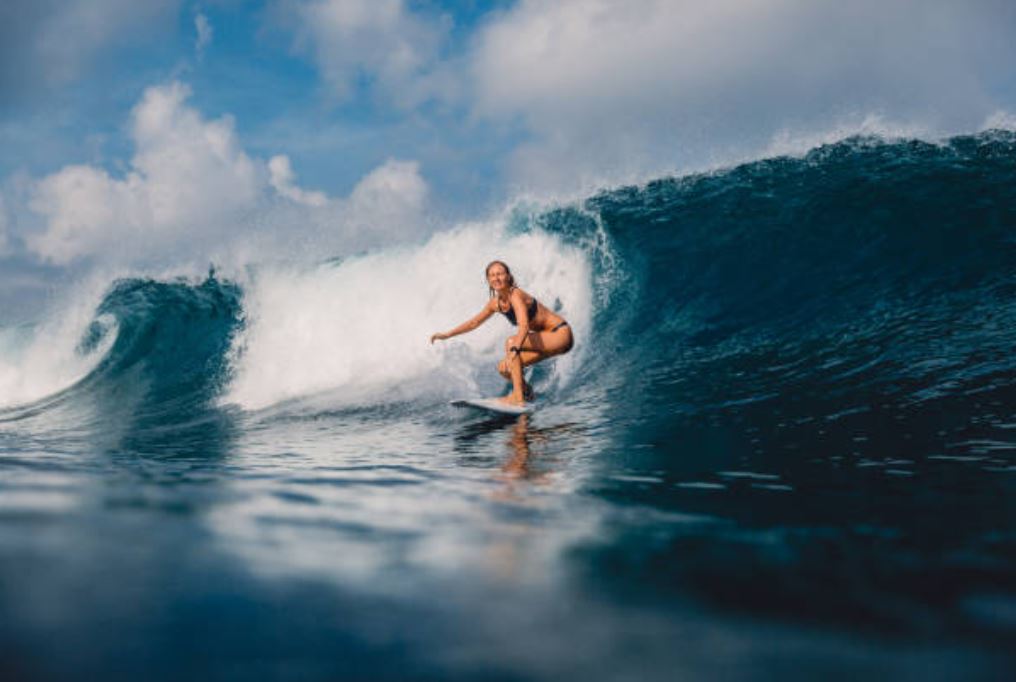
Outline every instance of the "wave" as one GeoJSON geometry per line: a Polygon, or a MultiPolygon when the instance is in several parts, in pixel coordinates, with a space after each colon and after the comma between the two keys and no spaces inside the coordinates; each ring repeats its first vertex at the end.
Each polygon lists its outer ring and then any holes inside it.
{"type": "MultiPolygon", "coordinates": [[[[269,268],[258,270],[244,288],[245,327],[235,340],[231,360],[234,378],[223,400],[253,410],[289,400],[323,395],[326,404],[347,406],[389,400],[425,400],[501,389],[501,380],[493,371],[504,341],[514,330],[497,317],[476,331],[433,346],[427,342],[432,332],[449,329],[479,312],[488,297],[483,267],[495,258],[510,262],[522,287],[567,317],[577,329],[588,329],[592,303],[588,256],[582,249],[544,231],[525,231],[519,226],[528,219],[518,213],[508,221],[467,225],[437,235],[421,246],[392,249],[310,267],[269,268]]],[[[555,365],[554,382],[566,381],[572,372],[574,357],[555,365]]]]}
{"type": "Polygon", "coordinates": [[[65,301],[55,307],[56,312],[36,323],[0,328],[0,410],[41,400],[74,384],[87,376],[108,350],[116,332],[104,335],[103,340],[86,346],[81,345],[82,336],[89,327],[110,327],[113,321],[96,313],[97,306],[101,299],[101,291],[95,291],[93,287],[82,287],[72,301],[65,301]]]}
{"type": "MultiPolygon", "coordinates": [[[[511,328],[495,321],[467,336],[431,347],[427,337],[474,315],[487,296],[482,267],[495,257],[510,262],[522,286],[566,317],[579,335],[576,351],[537,373],[538,387],[562,400],[594,389],[609,392],[633,419],[664,422],[675,415],[758,401],[808,385],[814,411],[842,411],[843,401],[825,404],[820,395],[857,386],[919,400],[1011,375],[1016,311],[1016,134],[993,130],[936,144],[860,136],[817,148],[803,156],[770,158],[727,169],[602,192],[578,204],[548,209],[518,207],[501,220],[466,224],[433,236],[429,241],[311,265],[260,266],[227,281],[211,276],[201,283],[130,278],[113,283],[87,325],[78,317],[57,326],[50,356],[35,350],[34,374],[13,363],[0,374],[5,406],[48,395],[130,395],[139,413],[163,420],[234,404],[249,411],[294,401],[320,402],[324,406],[364,406],[393,400],[430,402],[458,394],[500,390],[493,365],[511,328]]],[[[8,329],[6,345],[42,348],[16,340],[8,329]]]]}
{"type": "Polygon", "coordinates": [[[622,395],[620,415],[642,420],[648,412],[665,432],[674,416],[755,403],[773,404],[794,395],[801,418],[820,418],[886,401],[954,400],[957,411],[977,410],[962,396],[989,387],[1002,388],[1012,383],[1016,279],[1016,134],[995,131],[936,144],[858,137],[818,148],[801,158],[777,157],[714,173],[669,179],[603,193],[588,200],[583,208],[597,214],[616,255],[632,278],[621,300],[597,312],[597,334],[614,352],[610,363],[598,369],[622,395]]]}
{"type": "MultiPolygon", "coordinates": [[[[68,418],[81,418],[85,410],[100,422],[108,415],[128,415],[135,424],[143,422],[179,421],[206,407],[213,396],[219,393],[228,368],[224,358],[240,318],[239,289],[212,276],[198,285],[183,280],[168,282],[134,278],[115,281],[93,312],[94,319],[83,327],[63,317],[57,327],[77,332],[59,337],[50,354],[62,359],[58,366],[71,366],[77,371],[45,374],[46,383],[30,388],[34,394],[54,383],[61,389],[32,402],[6,408],[6,417],[12,420],[43,411],[70,411],[68,418]],[[83,376],[73,376],[88,368],[83,376]]],[[[28,345],[29,354],[35,353],[51,336],[36,334],[28,345]]],[[[21,384],[37,376],[39,372],[21,371],[21,384]]]]}

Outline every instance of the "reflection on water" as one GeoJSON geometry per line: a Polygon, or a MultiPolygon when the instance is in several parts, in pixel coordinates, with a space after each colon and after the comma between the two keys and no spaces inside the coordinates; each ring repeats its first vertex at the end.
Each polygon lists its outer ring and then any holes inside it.
{"type": "Polygon", "coordinates": [[[472,583],[503,582],[506,561],[488,558],[508,552],[521,556],[530,579],[546,582],[548,564],[557,563],[562,547],[587,534],[598,524],[594,505],[568,497],[581,483],[584,470],[572,468],[574,428],[569,425],[533,426],[529,418],[455,421],[450,434],[446,413],[432,413],[399,420],[368,423],[325,417],[273,419],[245,425],[231,452],[228,475],[221,480],[223,502],[207,512],[204,520],[222,549],[239,558],[251,571],[266,577],[316,579],[367,593],[411,594],[427,581],[454,579],[472,583]]]}
{"type": "MultiPolygon", "coordinates": [[[[749,494],[790,495],[752,487],[773,481],[748,466],[716,472],[727,485],[721,491],[685,489],[662,458],[676,453],[604,437],[603,417],[583,404],[548,408],[531,416],[479,418],[442,408],[387,407],[383,413],[247,414],[212,412],[163,430],[130,418],[114,431],[97,426],[74,442],[24,429],[25,419],[0,430],[6,476],[0,484],[0,574],[8,585],[31,583],[33,590],[0,589],[3,642],[19,644],[18,664],[41,679],[107,675],[115,660],[126,680],[158,668],[166,679],[181,679],[256,657],[316,679],[357,676],[446,679],[556,679],[577,674],[598,679],[699,677],[723,656],[731,669],[750,675],[752,661],[767,661],[770,671],[793,671],[789,661],[809,657],[823,671],[924,667],[932,654],[918,648],[906,659],[884,642],[814,634],[780,621],[756,627],[731,616],[754,603],[764,614],[781,606],[747,581],[747,568],[786,588],[781,572],[797,575],[803,600],[814,594],[807,575],[829,572],[819,553],[849,546],[863,561],[895,556],[883,549],[857,554],[859,544],[833,532],[759,531],[720,515],[666,511],[676,495],[733,495],[704,509],[743,509],[749,494]],[[195,641],[216,641],[221,649],[196,656],[174,654],[195,641]],[[775,627],[789,652],[783,659],[769,651],[775,627]],[[59,662],[47,655],[54,636],[69,643],[59,662]],[[97,617],[109,627],[91,627],[97,617]]],[[[967,677],[988,677],[1005,661],[955,646],[935,660],[942,680],[962,669],[967,677]]],[[[983,594],[963,602],[979,618],[1004,618],[999,595],[983,594]]],[[[857,539],[884,544],[893,539],[858,530],[857,539]]]]}
{"type": "Polygon", "coordinates": [[[509,479],[523,479],[532,482],[538,482],[545,477],[545,473],[534,474],[530,471],[529,462],[531,453],[530,446],[530,439],[539,436],[539,432],[530,433],[528,415],[520,415],[511,430],[511,435],[508,441],[509,447],[509,456],[502,467],[502,471],[507,474],[509,479]]]}
{"type": "Polygon", "coordinates": [[[568,453],[574,451],[574,443],[580,432],[576,425],[568,422],[537,428],[530,425],[531,415],[522,415],[515,418],[508,429],[507,448],[507,455],[501,467],[501,479],[510,485],[505,490],[515,489],[509,484],[516,481],[523,482],[528,485],[547,485],[556,482],[555,474],[559,468],[566,465],[562,460],[568,453]]]}

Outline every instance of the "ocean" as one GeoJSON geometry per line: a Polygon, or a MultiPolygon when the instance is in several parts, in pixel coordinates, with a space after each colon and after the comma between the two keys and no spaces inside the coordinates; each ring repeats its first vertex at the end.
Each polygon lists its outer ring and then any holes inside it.
{"type": "Polygon", "coordinates": [[[83,285],[29,322],[0,323],[0,677],[6,680],[524,680],[843,679],[1006,679],[1016,662],[1016,133],[990,131],[935,142],[855,136],[808,152],[618,188],[556,205],[519,203],[497,219],[451,225],[422,241],[306,262],[270,261],[204,276],[138,273],[83,285]],[[575,349],[532,370],[540,409],[528,417],[497,417],[450,407],[451,399],[499,394],[507,388],[494,369],[511,327],[499,316],[474,333],[431,346],[427,338],[479,312],[488,294],[482,268],[495,257],[509,263],[521,287],[570,321],[575,349]]]}

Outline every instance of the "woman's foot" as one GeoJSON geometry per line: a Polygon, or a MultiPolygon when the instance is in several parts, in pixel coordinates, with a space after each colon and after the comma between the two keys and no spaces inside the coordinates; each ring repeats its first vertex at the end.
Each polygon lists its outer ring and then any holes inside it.
{"type": "Polygon", "coordinates": [[[525,400],[516,400],[511,393],[507,395],[498,398],[499,402],[514,406],[523,406],[527,403],[525,400]]]}
{"type": "Polygon", "coordinates": [[[514,393],[510,392],[506,395],[499,398],[500,401],[512,405],[524,405],[534,400],[535,394],[530,384],[525,384],[523,390],[523,398],[521,401],[514,399],[514,393]]]}

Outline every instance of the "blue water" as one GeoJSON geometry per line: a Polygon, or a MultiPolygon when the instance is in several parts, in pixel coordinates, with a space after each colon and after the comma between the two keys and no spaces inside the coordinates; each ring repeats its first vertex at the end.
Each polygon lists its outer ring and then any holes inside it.
{"type": "Polygon", "coordinates": [[[852,138],[800,157],[766,159],[726,170],[605,191],[582,202],[537,211],[518,209],[497,227],[452,228],[429,243],[278,270],[253,264],[248,272],[175,279],[129,276],[106,284],[98,303],[64,343],[79,372],[46,373],[44,325],[12,335],[5,353],[26,377],[0,410],[0,669],[4,679],[293,679],[852,679],[865,674],[894,679],[1001,679],[1016,660],[1016,135],[996,131],[938,143],[852,138]],[[501,246],[527,289],[568,317],[579,338],[574,353],[534,372],[542,407],[531,417],[493,418],[448,407],[447,399],[503,389],[492,367],[507,326],[468,342],[429,349],[428,334],[459,322],[483,304],[482,256],[490,245],[501,246]],[[419,269],[441,295],[414,300],[397,274],[419,269]],[[399,302],[366,321],[348,307],[387,291],[399,302]],[[476,291],[460,286],[458,261],[467,262],[476,291]],[[332,300],[343,301],[350,318],[333,322],[332,300]]]}

